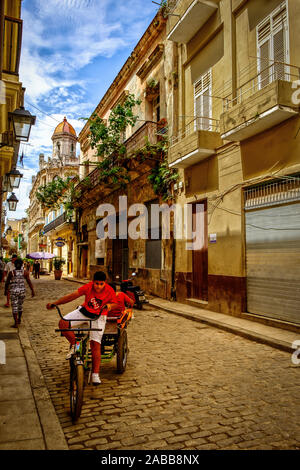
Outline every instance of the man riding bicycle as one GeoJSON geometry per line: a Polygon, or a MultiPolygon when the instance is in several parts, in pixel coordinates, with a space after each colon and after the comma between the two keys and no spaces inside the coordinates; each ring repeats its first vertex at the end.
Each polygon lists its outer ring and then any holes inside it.
{"type": "MultiPolygon", "coordinates": [[[[101,342],[105,327],[107,314],[112,308],[115,309],[118,305],[116,295],[114,291],[106,282],[106,276],[104,272],[99,271],[95,273],[92,281],[82,286],[74,292],[46,305],[46,309],[52,309],[56,305],[65,304],[85,295],[85,299],[84,303],[73,311],[64,316],[64,320],[60,320],[59,325],[59,329],[68,329],[71,322],[71,328],[81,325],[92,319],[94,322],[94,327],[103,331],[90,331],[90,344],[92,355],[92,381],[93,385],[99,385],[101,382],[99,375],[101,359],[101,342]],[[104,305],[107,307],[100,315],[100,312],[104,305]],[[76,320],[70,322],[69,319],[76,320]]],[[[70,331],[61,332],[70,343],[70,350],[65,359],[70,359],[75,350],[75,334],[70,331]]]]}

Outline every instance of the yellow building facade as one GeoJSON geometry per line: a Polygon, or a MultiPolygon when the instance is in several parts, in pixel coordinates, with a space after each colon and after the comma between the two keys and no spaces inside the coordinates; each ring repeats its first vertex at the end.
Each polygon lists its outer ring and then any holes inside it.
{"type": "Polygon", "coordinates": [[[215,1],[181,0],[170,5],[167,36],[176,46],[178,85],[178,98],[175,102],[173,126],[170,133],[169,164],[180,172],[181,185],[177,188],[177,203],[192,205],[194,214],[198,203],[201,216],[201,249],[187,252],[184,241],[176,241],[176,299],[216,311],[284,322],[289,327],[300,323],[300,217],[300,184],[299,55],[299,41],[300,3],[296,0],[225,0],[215,1]]]}
{"type": "MultiPolygon", "coordinates": [[[[148,179],[153,167],[156,163],[155,159],[135,162],[135,167],[130,170],[131,181],[124,190],[117,185],[104,185],[99,182],[99,169],[95,168],[95,164],[98,160],[95,150],[91,148],[89,137],[89,126],[87,123],[79,135],[81,151],[80,159],[82,164],[89,161],[91,163],[81,166],[80,177],[89,176],[90,188],[82,181],[77,187],[83,194],[76,204],[78,217],[77,263],[76,272],[77,277],[91,279],[95,271],[101,270],[105,271],[109,280],[126,279],[133,272],[137,272],[137,283],[146,291],[165,298],[170,298],[171,283],[172,245],[170,240],[147,240],[140,238],[114,239],[98,240],[96,229],[99,218],[96,214],[98,206],[104,203],[112,205],[116,210],[117,230],[121,211],[119,207],[119,196],[127,196],[127,208],[136,203],[144,204],[159,203],[159,199],[148,179]]],[[[174,84],[173,67],[173,44],[166,40],[166,18],[159,12],[154,18],[94,111],[106,122],[112,110],[118,103],[122,104],[130,93],[141,102],[133,110],[138,119],[134,127],[128,126],[124,140],[128,156],[132,156],[135,152],[144,147],[147,141],[154,146],[159,140],[159,132],[172,118],[171,114],[174,84]]]]}
{"type": "Polygon", "coordinates": [[[21,16],[21,0],[5,0],[1,2],[0,20],[1,22],[1,42],[3,46],[1,49],[0,65],[1,69],[0,75],[1,85],[0,123],[1,148],[0,149],[0,176],[3,176],[10,171],[14,158],[18,152],[18,144],[10,145],[12,128],[9,122],[8,113],[20,108],[23,103],[24,90],[22,88],[22,84],[19,80],[19,68],[21,48],[22,23],[21,16]]]}
{"type": "MultiPolygon", "coordinates": [[[[57,178],[77,178],[79,170],[79,162],[76,152],[77,135],[72,125],[65,119],[56,127],[52,136],[53,146],[52,156],[46,160],[44,155],[40,153],[39,162],[39,170],[37,174],[32,180],[32,188],[30,194],[30,206],[28,210],[28,253],[43,251],[51,253],[60,258],[64,258],[65,262],[63,269],[64,274],[72,274],[74,269],[76,232],[74,222],[74,218],[67,217],[63,204],[59,204],[58,208],[47,209],[42,207],[36,196],[38,189],[46,185],[57,178]]],[[[47,262],[43,262],[46,268],[46,264],[50,271],[53,266],[47,262]]]]}
{"type": "MultiPolygon", "coordinates": [[[[20,108],[24,102],[24,90],[19,79],[19,69],[21,49],[22,31],[21,6],[21,0],[2,0],[0,3],[0,99],[0,197],[1,217],[2,215],[2,206],[8,195],[4,183],[5,175],[15,168],[17,162],[20,143],[15,139],[12,122],[9,117],[9,114],[20,108]]],[[[0,223],[0,239],[4,228],[4,223],[0,223]]]]}

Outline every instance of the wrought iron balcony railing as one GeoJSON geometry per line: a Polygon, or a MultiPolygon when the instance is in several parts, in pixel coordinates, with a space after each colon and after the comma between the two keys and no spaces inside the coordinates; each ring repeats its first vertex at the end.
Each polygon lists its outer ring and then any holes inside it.
{"type": "Polygon", "coordinates": [[[257,92],[264,89],[268,85],[278,80],[289,82],[293,82],[300,79],[300,68],[283,62],[274,61],[266,66],[265,65],[262,59],[261,71],[253,75],[253,77],[248,80],[237,89],[236,97],[229,95],[224,98],[223,103],[223,111],[226,112],[236,105],[243,103],[257,92]]]}
{"type": "Polygon", "coordinates": [[[178,133],[170,138],[170,146],[174,145],[178,143],[186,137],[190,135],[196,131],[201,131],[220,132],[220,121],[206,116],[181,116],[179,117],[184,118],[189,122],[182,129],[178,131],[178,133]]]}
{"type": "Polygon", "coordinates": [[[68,220],[67,219],[66,212],[65,212],[51,222],[44,226],[43,231],[45,233],[47,233],[52,230],[56,228],[60,225],[61,225],[68,220]]]}
{"type": "MultiPolygon", "coordinates": [[[[145,146],[147,139],[150,144],[156,144],[158,140],[163,135],[166,128],[158,130],[158,123],[150,121],[146,121],[143,125],[132,134],[124,143],[126,146],[127,151],[127,155],[130,156],[137,150],[145,146]]],[[[88,174],[88,182],[82,181],[76,186],[76,190],[84,191],[94,187],[99,183],[100,173],[100,168],[95,168],[92,172],[88,174]]]]}
{"type": "Polygon", "coordinates": [[[146,121],[136,132],[125,141],[127,152],[128,157],[135,151],[145,146],[147,139],[151,145],[157,143],[157,123],[150,121],[146,121]]]}

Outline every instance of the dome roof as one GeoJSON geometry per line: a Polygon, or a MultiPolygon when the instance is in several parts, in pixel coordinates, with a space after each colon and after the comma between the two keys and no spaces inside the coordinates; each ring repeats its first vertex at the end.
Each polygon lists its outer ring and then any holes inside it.
{"type": "Polygon", "coordinates": [[[55,134],[67,133],[72,135],[75,137],[77,137],[76,133],[72,125],[67,121],[66,117],[64,117],[64,121],[59,124],[58,125],[55,129],[53,136],[57,135],[55,134]]]}

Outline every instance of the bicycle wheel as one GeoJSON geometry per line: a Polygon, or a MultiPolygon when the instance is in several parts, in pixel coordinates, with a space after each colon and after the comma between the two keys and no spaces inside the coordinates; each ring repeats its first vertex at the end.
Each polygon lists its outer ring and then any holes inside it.
{"type": "Polygon", "coordinates": [[[80,417],[82,406],[83,400],[84,378],[84,368],[82,364],[76,364],[71,360],[70,364],[71,368],[70,373],[70,406],[72,421],[74,422],[80,417]]]}
{"type": "Polygon", "coordinates": [[[118,373],[122,373],[125,371],[127,362],[128,350],[127,331],[125,330],[121,330],[117,345],[117,371],[118,373]]]}

